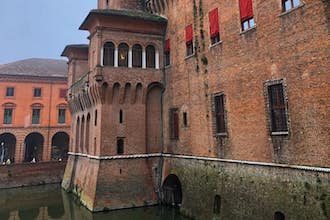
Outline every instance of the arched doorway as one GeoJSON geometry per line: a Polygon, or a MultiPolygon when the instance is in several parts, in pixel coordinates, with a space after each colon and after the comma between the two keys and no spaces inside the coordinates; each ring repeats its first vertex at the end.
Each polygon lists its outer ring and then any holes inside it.
{"type": "Polygon", "coordinates": [[[11,163],[15,162],[15,154],[16,142],[16,138],[13,134],[9,133],[4,133],[0,135],[0,162],[1,164],[10,160],[11,163]]]}
{"type": "Polygon", "coordinates": [[[25,149],[25,154],[24,161],[26,162],[30,162],[34,161],[37,162],[42,160],[43,147],[44,141],[44,137],[39,133],[33,132],[35,133],[30,133],[25,139],[24,143],[25,149]]]}
{"type": "Polygon", "coordinates": [[[176,175],[172,174],[170,174],[165,180],[162,187],[162,202],[165,204],[173,206],[180,206],[182,202],[182,194],[181,183],[179,179],[176,175]]]}
{"type": "Polygon", "coordinates": [[[66,160],[69,146],[69,135],[65,132],[58,132],[52,137],[51,148],[51,160],[57,161],[62,160],[66,160]]]}

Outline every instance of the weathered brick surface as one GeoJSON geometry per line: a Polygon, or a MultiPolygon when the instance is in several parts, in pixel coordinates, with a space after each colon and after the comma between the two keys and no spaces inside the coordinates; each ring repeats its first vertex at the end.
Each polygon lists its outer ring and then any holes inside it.
{"type": "Polygon", "coordinates": [[[329,29],[328,2],[319,0],[315,1],[308,0],[300,7],[287,14],[281,14],[281,1],[277,0],[266,1],[254,0],[253,4],[256,28],[240,34],[240,26],[238,1],[203,1],[195,0],[197,13],[194,17],[193,7],[193,1],[168,2],[168,6],[162,12],[169,20],[166,38],[170,39],[172,43],[171,53],[172,59],[172,66],[166,69],[166,78],[167,84],[164,105],[164,140],[167,151],[182,154],[205,155],[236,159],[322,166],[330,167],[329,92],[329,29]],[[269,119],[265,101],[264,83],[269,80],[285,79],[287,93],[289,117],[289,135],[280,139],[280,146],[275,146],[269,131],[269,119]],[[226,95],[226,108],[228,131],[228,136],[220,141],[212,136],[212,116],[210,99],[211,94],[222,92],[226,95]],[[179,108],[181,115],[185,110],[188,114],[188,129],[184,128],[181,119],[180,136],[179,141],[169,141],[168,110],[174,107],[179,108]],[[208,12],[217,6],[219,10],[219,16],[221,43],[210,48],[208,12]],[[188,23],[195,26],[194,35],[199,48],[195,56],[185,60],[185,27],[188,23]],[[204,65],[201,59],[204,55],[209,62],[204,65]],[[204,38],[200,36],[201,29],[204,33],[204,38]],[[278,147],[282,148],[278,151],[273,150],[278,147]],[[205,15],[201,16],[200,10],[205,15]]]}
{"type": "Polygon", "coordinates": [[[8,165],[0,165],[0,189],[27,186],[39,185],[43,184],[56,183],[61,183],[63,175],[66,164],[66,162],[41,162],[39,163],[33,163],[35,164],[28,163],[8,165]]]}
{"type": "Polygon", "coordinates": [[[294,220],[307,219],[315,219],[324,220],[329,219],[330,207],[330,172],[319,172],[273,166],[265,166],[223,162],[217,162],[189,159],[191,160],[171,158],[172,159],[165,159],[164,170],[164,179],[170,174],[176,175],[180,180],[182,187],[182,202],[181,211],[187,215],[193,217],[198,220],[209,219],[256,219],[254,220],[274,219],[274,213],[278,211],[284,213],[286,219],[294,220]],[[215,195],[219,195],[221,199],[220,213],[215,215],[214,211],[215,195]]]}

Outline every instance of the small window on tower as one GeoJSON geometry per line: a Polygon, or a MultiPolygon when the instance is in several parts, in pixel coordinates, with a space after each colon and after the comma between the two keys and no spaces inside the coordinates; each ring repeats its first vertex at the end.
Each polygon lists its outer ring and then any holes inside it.
{"type": "Polygon", "coordinates": [[[42,91],[42,89],[40,88],[34,88],[34,97],[41,97],[42,91]]]}
{"type": "Polygon", "coordinates": [[[192,55],[193,55],[194,51],[193,44],[193,28],[192,24],[186,27],[186,56],[188,57],[192,55]]]}
{"type": "Polygon", "coordinates": [[[209,12],[210,31],[211,45],[215,44],[220,41],[219,24],[218,8],[216,8],[209,12]]]}
{"type": "Polygon", "coordinates": [[[240,14],[242,29],[244,31],[252,28],[255,27],[254,17],[253,13],[252,0],[240,0],[240,14]]]}

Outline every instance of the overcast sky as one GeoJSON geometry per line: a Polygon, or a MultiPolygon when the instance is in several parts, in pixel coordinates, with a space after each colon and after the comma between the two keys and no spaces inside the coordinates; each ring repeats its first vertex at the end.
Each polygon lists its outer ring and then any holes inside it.
{"type": "Polygon", "coordinates": [[[87,38],[89,32],[77,30],[90,10],[96,8],[97,4],[97,0],[0,0],[0,64],[6,63],[18,60],[30,58],[50,58],[61,59],[60,55],[62,51],[67,44],[78,43],[88,43],[87,38]]]}

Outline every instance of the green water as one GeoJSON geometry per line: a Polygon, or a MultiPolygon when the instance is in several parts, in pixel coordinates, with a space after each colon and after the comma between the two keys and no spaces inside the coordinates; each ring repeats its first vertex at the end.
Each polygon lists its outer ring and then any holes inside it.
{"type": "Polygon", "coordinates": [[[188,219],[180,215],[177,209],[166,207],[157,206],[144,208],[129,209],[93,214],[77,202],[74,196],[63,191],[59,185],[47,185],[45,186],[31,187],[12,189],[0,190],[0,220],[57,220],[61,219],[66,220],[188,220],[188,219]]]}

